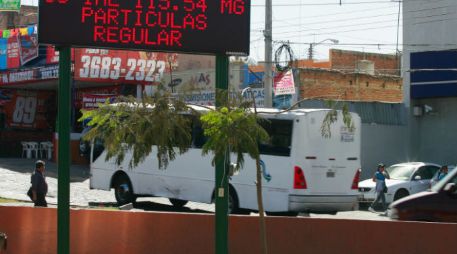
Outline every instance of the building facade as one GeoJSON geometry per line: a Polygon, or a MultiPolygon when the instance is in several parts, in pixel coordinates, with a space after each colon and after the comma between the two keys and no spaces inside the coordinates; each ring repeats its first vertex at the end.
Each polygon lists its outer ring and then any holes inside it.
{"type": "Polygon", "coordinates": [[[455,152],[457,145],[457,136],[454,131],[457,126],[457,80],[457,29],[457,2],[453,0],[431,1],[424,1],[404,0],[403,5],[403,60],[402,71],[404,83],[404,93],[405,105],[408,109],[409,132],[408,139],[410,150],[410,157],[415,160],[430,161],[442,164],[457,164],[457,159],[455,152]]]}

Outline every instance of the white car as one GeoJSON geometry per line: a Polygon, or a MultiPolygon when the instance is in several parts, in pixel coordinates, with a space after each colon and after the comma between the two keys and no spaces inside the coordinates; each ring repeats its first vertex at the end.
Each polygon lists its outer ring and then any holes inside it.
{"type": "MultiPolygon", "coordinates": [[[[387,193],[385,193],[386,203],[390,203],[406,196],[426,190],[430,188],[431,179],[440,168],[440,165],[422,162],[408,162],[406,163],[396,164],[384,169],[390,178],[386,180],[386,185],[388,189],[387,193]]],[[[372,203],[376,197],[375,188],[375,183],[371,178],[366,180],[359,182],[359,203],[372,203]]]]}

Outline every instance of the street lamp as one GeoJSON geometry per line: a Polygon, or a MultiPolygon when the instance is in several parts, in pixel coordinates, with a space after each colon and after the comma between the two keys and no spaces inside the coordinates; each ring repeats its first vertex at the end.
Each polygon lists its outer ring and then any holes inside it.
{"type": "Polygon", "coordinates": [[[336,39],[326,38],[328,39],[325,39],[319,42],[315,43],[310,43],[310,44],[308,52],[308,58],[309,60],[313,60],[313,46],[316,45],[320,44],[326,41],[330,41],[334,44],[338,44],[340,42],[336,39]]]}

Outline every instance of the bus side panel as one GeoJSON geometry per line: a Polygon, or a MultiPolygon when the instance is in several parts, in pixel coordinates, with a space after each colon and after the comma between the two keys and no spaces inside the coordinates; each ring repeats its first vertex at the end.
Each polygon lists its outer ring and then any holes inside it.
{"type": "MultiPolygon", "coordinates": [[[[212,155],[203,156],[200,149],[190,149],[189,151],[181,155],[177,156],[175,160],[170,162],[168,167],[165,170],[153,169],[154,176],[159,182],[158,186],[154,190],[155,195],[205,203],[210,203],[214,188],[215,168],[211,164],[212,155]]],[[[156,160],[150,163],[157,163],[156,160]]]]}
{"type": "Polygon", "coordinates": [[[113,175],[116,169],[116,164],[111,160],[106,162],[105,159],[106,154],[104,151],[95,161],[91,163],[90,170],[91,175],[90,180],[90,188],[93,189],[110,190],[110,183],[113,175]]]}

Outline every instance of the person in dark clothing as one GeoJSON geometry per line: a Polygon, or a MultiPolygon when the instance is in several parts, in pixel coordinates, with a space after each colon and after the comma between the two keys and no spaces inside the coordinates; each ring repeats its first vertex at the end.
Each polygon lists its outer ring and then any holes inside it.
{"type": "Polygon", "coordinates": [[[36,168],[31,177],[32,191],[32,199],[36,207],[47,207],[47,203],[45,197],[47,193],[48,189],[48,187],[44,174],[45,168],[45,164],[43,161],[39,160],[35,163],[36,168]]]}

